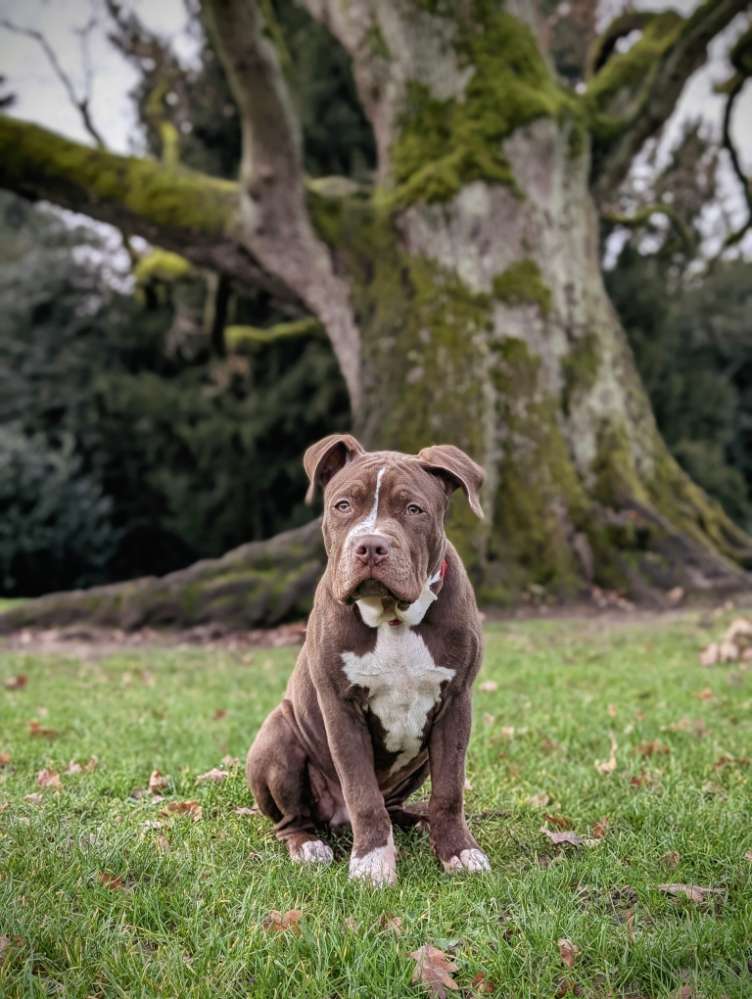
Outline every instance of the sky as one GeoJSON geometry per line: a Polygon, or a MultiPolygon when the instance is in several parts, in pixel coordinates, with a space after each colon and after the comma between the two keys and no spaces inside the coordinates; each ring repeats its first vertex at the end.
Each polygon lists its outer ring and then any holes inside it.
{"type": "MultiPolygon", "coordinates": [[[[89,55],[93,81],[91,105],[95,123],[112,149],[119,152],[140,152],[140,138],[128,93],[137,81],[136,71],[106,41],[106,19],[100,0],[0,0],[0,16],[20,25],[43,31],[80,94],[84,84],[84,62],[76,29],[86,24],[94,12],[99,22],[90,37],[89,55]]],[[[90,142],[77,113],[70,103],[37,43],[0,28],[0,67],[6,78],[6,88],[17,95],[12,114],[42,124],[74,139],[90,142]]],[[[677,137],[686,118],[701,116],[712,131],[719,134],[724,99],[713,93],[713,84],[730,76],[724,57],[732,36],[743,26],[744,14],[712,44],[709,63],[688,82],[662,145],[664,152],[677,137]]],[[[176,52],[183,60],[191,60],[196,46],[188,27],[183,0],[131,0],[130,4],[147,26],[169,38],[176,52]]],[[[752,170],[752,81],[738,100],[731,129],[748,175],[752,170]]],[[[671,7],[686,15],[697,6],[696,0],[638,0],[633,6],[649,9],[671,7]]],[[[742,196],[729,171],[723,185],[725,206],[737,216],[742,210],[742,196]]],[[[605,24],[623,9],[625,0],[601,0],[600,21],[605,24]]]]}

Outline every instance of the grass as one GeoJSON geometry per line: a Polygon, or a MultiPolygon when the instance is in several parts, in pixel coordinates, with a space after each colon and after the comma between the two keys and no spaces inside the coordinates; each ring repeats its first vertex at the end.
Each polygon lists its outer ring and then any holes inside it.
{"type": "Polygon", "coordinates": [[[501,997],[551,997],[567,993],[593,997],[752,996],[752,863],[744,856],[752,847],[750,768],[737,761],[715,767],[720,758],[749,755],[752,745],[752,673],[735,666],[700,669],[696,652],[711,634],[694,616],[605,625],[584,621],[492,624],[481,681],[496,681],[496,690],[475,690],[475,731],[469,755],[467,807],[472,828],[495,867],[489,877],[444,876],[420,833],[399,833],[399,886],[378,891],[347,880],[344,842],[333,869],[293,868],[265,819],[235,815],[234,806],[251,804],[238,765],[223,783],[196,785],[195,778],[229,754],[242,756],[263,716],[278,701],[294,658],[294,650],[129,649],[101,660],[5,652],[0,665],[0,681],[23,672],[29,677],[23,690],[0,689],[0,749],[13,757],[0,774],[0,936],[0,996],[403,997],[426,995],[412,980],[411,951],[428,942],[453,954],[462,995],[474,995],[472,980],[480,972],[501,997]],[[594,846],[557,847],[540,832],[546,812],[565,817],[586,838],[605,816],[609,830],[594,846]],[[173,778],[163,802],[132,796],[155,768],[173,778]],[[657,890],[664,881],[722,889],[701,904],[657,890]],[[263,919],[272,910],[302,909],[299,932],[265,929],[263,919]],[[198,799],[204,809],[201,820],[160,814],[170,800],[198,799]],[[61,772],[63,791],[36,787],[36,775],[44,766],[61,772]],[[580,949],[572,970],[565,968],[556,942],[565,936],[580,949]],[[617,740],[615,772],[602,774],[594,763],[608,759],[611,731],[617,740]],[[82,761],[97,755],[95,772],[62,773],[72,758],[82,761]],[[60,734],[51,740],[28,734],[32,717],[60,734]],[[527,801],[543,791],[552,799],[545,808],[527,801]],[[682,719],[702,720],[706,734],[699,734],[682,719]],[[657,738],[667,751],[643,756],[657,738]]]}

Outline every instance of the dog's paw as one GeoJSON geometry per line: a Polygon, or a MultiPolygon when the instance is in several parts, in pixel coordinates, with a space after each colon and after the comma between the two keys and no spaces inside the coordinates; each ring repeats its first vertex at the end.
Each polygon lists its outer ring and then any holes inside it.
{"type": "Polygon", "coordinates": [[[360,857],[351,857],[349,865],[349,875],[351,879],[368,881],[373,887],[380,887],[395,884],[397,880],[396,861],[396,852],[391,832],[386,846],[376,848],[360,857]]]}
{"type": "Polygon", "coordinates": [[[447,861],[442,861],[444,869],[450,873],[463,872],[479,873],[488,872],[492,869],[488,858],[484,852],[477,848],[461,850],[459,854],[452,857],[447,861]]]}
{"type": "Polygon", "coordinates": [[[292,855],[293,862],[304,864],[328,864],[332,862],[333,858],[333,852],[331,848],[321,840],[308,840],[298,847],[292,855]]]}

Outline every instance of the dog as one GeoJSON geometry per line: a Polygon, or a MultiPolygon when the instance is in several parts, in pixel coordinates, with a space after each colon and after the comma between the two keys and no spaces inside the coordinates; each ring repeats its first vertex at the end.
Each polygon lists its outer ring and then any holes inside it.
{"type": "Polygon", "coordinates": [[[483,517],[479,497],[484,471],[459,448],[449,445],[430,446],[413,455],[389,451],[368,452],[349,434],[332,434],[310,447],[303,456],[311,503],[318,489],[324,490],[323,536],[328,562],[317,588],[304,642],[281,704],[266,718],[248,753],[245,774],[260,811],[272,820],[294,863],[329,864],[334,854],[319,832],[351,824],[353,841],[348,874],[376,886],[395,884],[397,875],[392,823],[404,828],[427,821],[432,848],[446,871],[485,872],[491,866],[468,829],[464,813],[465,760],[471,725],[471,685],[482,661],[482,633],[473,590],[459,555],[446,536],[444,527],[450,495],[458,488],[464,492],[475,515],[483,517]],[[423,811],[405,803],[431,773],[431,799],[423,811]]]}

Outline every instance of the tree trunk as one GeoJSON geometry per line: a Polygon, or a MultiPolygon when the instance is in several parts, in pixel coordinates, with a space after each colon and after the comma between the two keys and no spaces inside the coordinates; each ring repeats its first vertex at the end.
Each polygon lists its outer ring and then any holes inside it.
{"type": "Polygon", "coordinates": [[[335,221],[341,264],[351,271],[355,308],[363,339],[364,405],[354,429],[366,445],[413,452],[431,442],[453,441],[486,467],[485,522],[480,528],[457,500],[449,532],[462,549],[484,603],[515,603],[530,585],[557,598],[581,597],[591,585],[619,589],[638,599],[660,599],[662,592],[678,585],[691,590],[738,588],[749,581],[740,566],[751,554],[749,539],[690,481],[669,454],[659,434],[623,332],[602,284],[597,216],[588,190],[589,144],[575,121],[542,118],[514,132],[503,146],[511,180],[504,185],[479,179],[462,185],[451,198],[435,202],[419,199],[396,216],[363,208],[323,220],[331,240],[335,221]]]}

